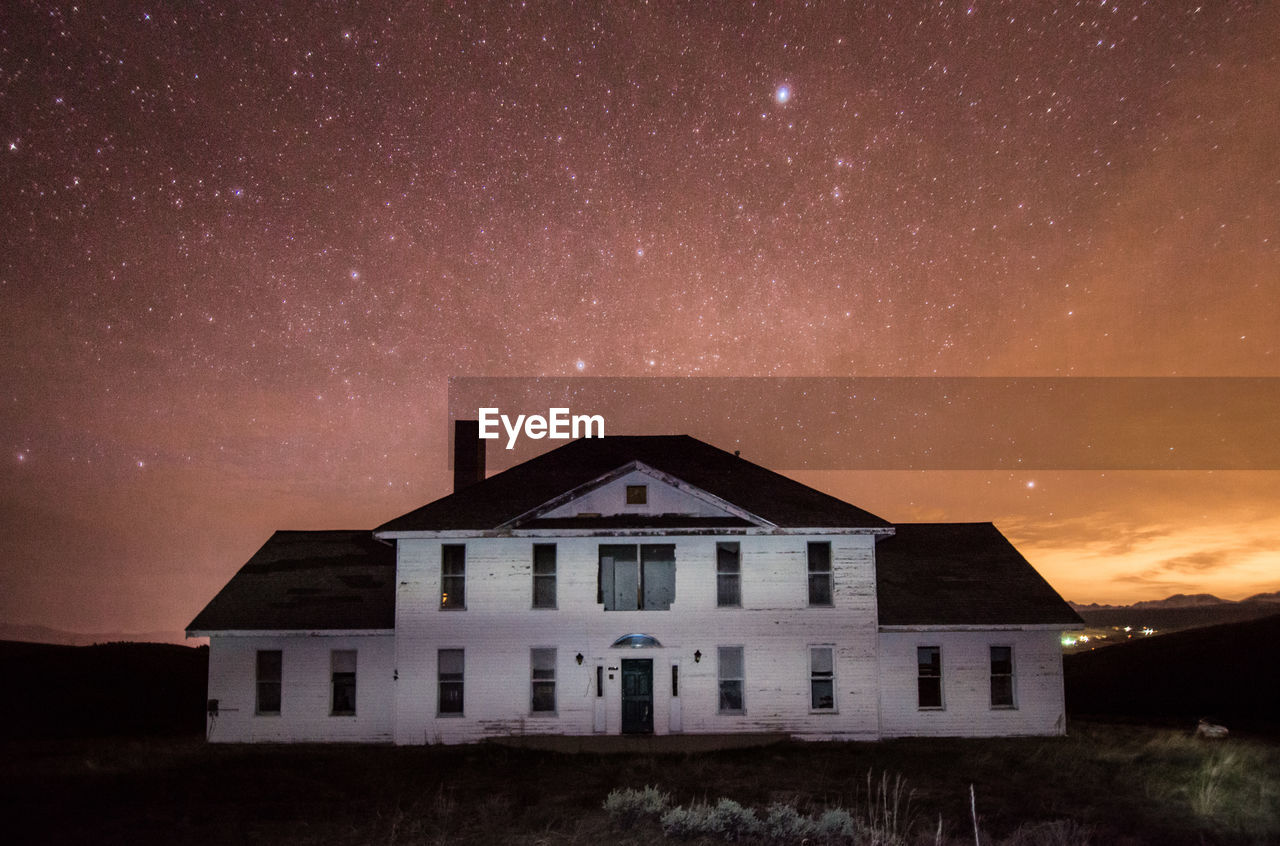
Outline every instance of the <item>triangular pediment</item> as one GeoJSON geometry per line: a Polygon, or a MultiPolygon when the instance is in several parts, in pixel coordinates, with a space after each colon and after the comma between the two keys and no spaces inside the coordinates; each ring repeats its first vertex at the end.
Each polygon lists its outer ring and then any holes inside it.
{"type": "Polygon", "coordinates": [[[517,516],[499,527],[505,529],[518,528],[539,520],[565,521],[573,518],[616,518],[634,521],[653,520],[679,520],[690,527],[705,519],[709,525],[723,525],[728,521],[739,521],[752,526],[773,528],[774,524],[694,485],[638,461],[632,461],[549,500],[517,516]]]}

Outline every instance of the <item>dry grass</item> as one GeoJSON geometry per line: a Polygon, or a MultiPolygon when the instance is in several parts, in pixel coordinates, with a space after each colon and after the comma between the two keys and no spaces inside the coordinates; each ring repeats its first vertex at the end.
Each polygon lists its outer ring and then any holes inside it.
{"type": "Polygon", "coordinates": [[[713,804],[723,796],[759,812],[779,802],[815,819],[830,808],[847,808],[863,823],[906,843],[973,843],[968,790],[973,783],[984,840],[1022,844],[1258,844],[1280,842],[1280,746],[1266,739],[1201,742],[1182,731],[1089,724],[1072,726],[1071,737],[985,740],[900,740],[874,744],[797,744],[692,755],[567,755],[496,747],[208,746],[197,740],[71,741],[13,744],[0,750],[0,792],[7,806],[3,840],[15,843],[193,843],[256,842],[290,844],[643,844],[662,839],[661,829],[649,822],[624,831],[613,827],[601,804],[613,788],[656,786],[676,805],[713,804]]]}

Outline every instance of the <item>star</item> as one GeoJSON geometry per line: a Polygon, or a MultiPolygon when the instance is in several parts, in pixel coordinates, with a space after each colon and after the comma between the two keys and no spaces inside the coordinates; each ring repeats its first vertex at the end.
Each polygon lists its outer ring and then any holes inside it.
{"type": "Polygon", "coordinates": [[[782,105],[788,104],[792,96],[792,91],[789,85],[784,84],[777,87],[774,94],[775,101],[782,105]]]}

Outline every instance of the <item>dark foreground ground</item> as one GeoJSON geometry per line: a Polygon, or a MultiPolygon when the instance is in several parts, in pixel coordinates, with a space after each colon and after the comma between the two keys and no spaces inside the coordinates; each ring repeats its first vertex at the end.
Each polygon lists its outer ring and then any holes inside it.
{"type": "Polygon", "coordinates": [[[781,744],[762,748],[672,755],[575,755],[500,747],[216,746],[197,738],[73,739],[10,742],[0,748],[0,777],[5,843],[269,843],[274,844],[595,843],[638,844],[663,840],[660,827],[645,821],[623,832],[601,808],[613,788],[658,785],[677,805],[729,797],[756,810],[781,801],[807,814],[842,806],[863,817],[887,796],[899,799],[898,821],[885,827],[907,836],[900,843],[934,843],[941,816],[944,844],[973,843],[968,786],[974,787],[985,843],[1202,844],[1280,843],[1280,745],[1271,739],[1234,737],[1224,742],[1196,741],[1185,731],[1077,722],[1067,738],[979,740],[906,740],[869,744],[781,744]],[[1021,823],[1068,821],[1053,834],[1030,839],[1016,831],[1021,823]],[[895,792],[892,779],[900,774],[904,784],[895,792]]]}

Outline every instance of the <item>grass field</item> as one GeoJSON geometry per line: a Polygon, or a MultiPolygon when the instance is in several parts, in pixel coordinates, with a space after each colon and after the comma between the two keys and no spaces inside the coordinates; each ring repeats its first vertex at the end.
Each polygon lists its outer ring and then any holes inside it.
{"type": "Polygon", "coordinates": [[[638,844],[664,840],[660,826],[646,820],[623,832],[601,806],[612,789],[656,785],[678,805],[728,798],[758,810],[782,802],[808,815],[839,806],[865,818],[869,803],[883,800],[881,777],[902,778],[898,821],[890,827],[907,843],[935,843],[940,818],[944,844],[974,843],[968,789],[973,784],[984,842],[1017,844],[1089,842],[1095,844],[1259,844],[1280,842],[1280,745],[1269,739],[1194,740],[1186,731],[1076,722],[1067,738],[976,740],[902,740],[871,744],[794,744],[694,755],[568,755],[500,747],[216,746],[197,738],[102,739],[19,741],[0,747],[0,796],[4,796],[6,843],[179,843],[384,844],[509,843],[638,844]],[[1066,821],[1033,837],[1019,825],[1066,821]]]}

